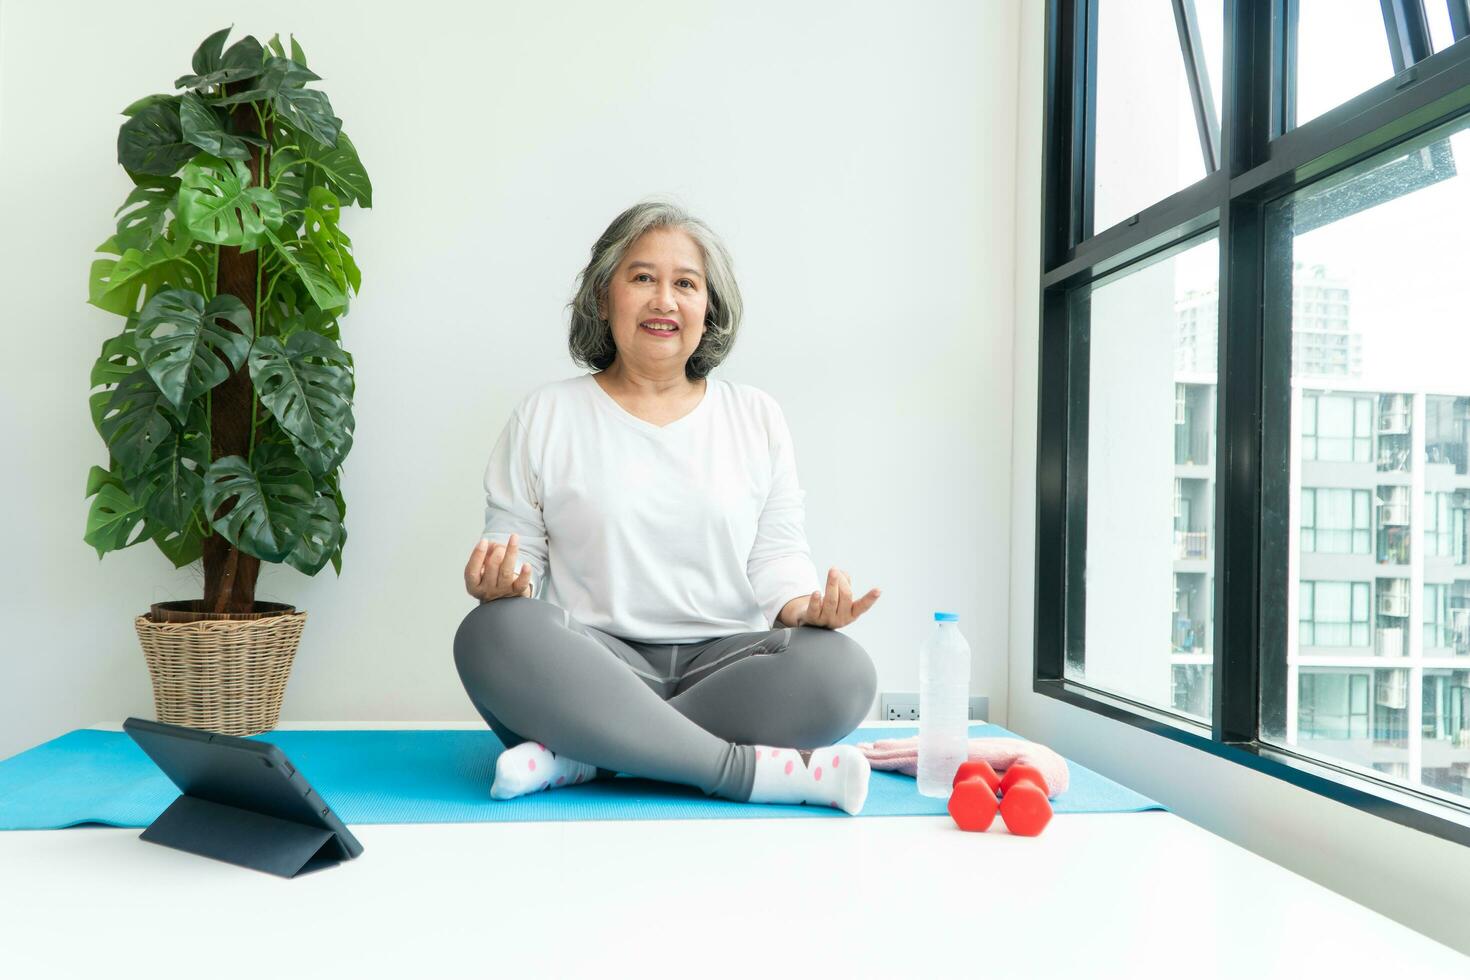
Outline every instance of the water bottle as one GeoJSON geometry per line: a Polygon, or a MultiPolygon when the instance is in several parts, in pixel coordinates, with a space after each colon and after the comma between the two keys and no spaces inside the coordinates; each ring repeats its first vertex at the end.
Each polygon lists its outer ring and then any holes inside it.
{"type": "Polygon", "coordinates": [[[953,776],[968,756],[969,699],[971,652],[957,625],[958,614],[948,612],[934,612],[936,627],[922,646],[920,653],[920,709],[917,783],[919,792],[925,796],[947,798],[951,794],[953,776]]]}

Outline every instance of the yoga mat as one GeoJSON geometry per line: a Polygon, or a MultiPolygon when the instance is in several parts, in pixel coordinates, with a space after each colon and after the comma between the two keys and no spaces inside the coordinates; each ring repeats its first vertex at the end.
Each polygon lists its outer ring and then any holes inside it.
{"type": "MultiPolygon", "coordinates": [[[[581,820],[768,818],[847,818],[846,814],[825,806],[743,803],[708,797],[696,788],[626,776],[499,801],[489,797],[495,760],[504,747],[490,730],[292,730],[251,736],[278,746],[347,824],[581,820]]],[[[0,830],[57,829],[90,823],[124,827],[146,827],[180,794],[177,788],[126,733],[80,728],[0,762],[0,830]]],[[[1070,763],[1070,786],[1052,805],[1057,813],[1131,812],[1165,807],[1076,763],[1070,763]]],[[[862,816],[946,815],[946,801],[919,795],[913,777],[874,770],[862,816]]],[[[916,728],[860,728],[841,741],[855,743],[916,735],[916,728]]],[[[1018,737],[998,725],[972,724],[970,737],[1018,737]]]]}

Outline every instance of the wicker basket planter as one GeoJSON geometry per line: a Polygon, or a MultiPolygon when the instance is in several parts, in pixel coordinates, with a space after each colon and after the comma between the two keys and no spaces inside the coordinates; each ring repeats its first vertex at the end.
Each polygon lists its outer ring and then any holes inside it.
{"type": "Polygon", "coordinates": [[[285,688],[307,614],[287,604],[257,601],[249,614],[223,614],[201,611],[202,599],[153,604],[149,613],[136,617],[135,626],[152,679],[157,720],[228,735],[250,735],[272,730],[277,724],[285,688]]]}

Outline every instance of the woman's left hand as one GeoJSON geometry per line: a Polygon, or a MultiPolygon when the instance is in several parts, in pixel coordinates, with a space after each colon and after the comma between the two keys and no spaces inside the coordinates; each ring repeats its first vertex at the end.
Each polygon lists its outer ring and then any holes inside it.
{"type": "Polygon", "coordinates": [[[858,600],[852,601],[851,578],[846,571],[833,567],[829,569],[825,593],[813,592],[804,611],[799,616],[798,625],[837,629],[848,625],[868,610],[878,599],[881,591],[875,587],[858,600]]]}

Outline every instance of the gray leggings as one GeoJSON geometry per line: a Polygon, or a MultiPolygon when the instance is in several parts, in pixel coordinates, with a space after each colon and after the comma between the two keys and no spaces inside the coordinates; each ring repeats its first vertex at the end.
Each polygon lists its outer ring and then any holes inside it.
{"type": "Polygon", "coordinates": [[[707,794],[734,800],[749,800],[755,773],[754,744],[811,749],[831,744],[851,732],[868,714],[876,689],[876,670],[865,649],[843,632],[813,627],[783,628],[723,636],[697,643],[665,645],[625,640],[581,623],[557,605],[538,598],[516,596],[483,603],[466,615],[454,638],[457,671],[473,704],[507,748],[532,738],[553,751],[600,768],[599,776],[622,773],[695,786],[707,794]]]}

